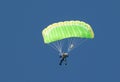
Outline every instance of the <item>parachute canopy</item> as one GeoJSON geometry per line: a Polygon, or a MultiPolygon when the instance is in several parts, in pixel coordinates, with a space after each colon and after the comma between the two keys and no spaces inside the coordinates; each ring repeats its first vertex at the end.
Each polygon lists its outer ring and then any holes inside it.
{"type": "Polygon", "coordinates": [[[54,23],[50,25],[44,29],[43,28],[42,34],[44,39],[44,43],[48,44],[53,42],[67,38],[75,37],[80,38],[90,38],[90,39],[94,38],[94,33],[90,25],[82,21],[66,21],[62,22],[54,23]]]}

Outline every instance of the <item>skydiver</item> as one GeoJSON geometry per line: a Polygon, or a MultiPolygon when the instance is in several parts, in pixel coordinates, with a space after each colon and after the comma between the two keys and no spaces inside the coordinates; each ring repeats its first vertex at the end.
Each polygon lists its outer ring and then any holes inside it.
{"type": "Polygon", "coordinates": [[[62,53],[60,56],[61,59],[59,65],[62,65],[63,60],[66,66],[67,64],[67,59],[66,58],[68,57],[68,53],[62,53]]]}

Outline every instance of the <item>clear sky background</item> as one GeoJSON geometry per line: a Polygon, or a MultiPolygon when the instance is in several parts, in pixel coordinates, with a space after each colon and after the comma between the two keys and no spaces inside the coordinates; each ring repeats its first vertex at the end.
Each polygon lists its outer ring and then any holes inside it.
{"type": "Polygon", "coordinates": [[[1,0],[0,5],[1,10],[0,11],[0,15],[1,21],[0,28],[2,28],[0,34],[1,37],[0,42],[1,47],[0,48],[0,82],[120,82],[120,33],[120,4],[119,0],[8,0],[10,1],[5,0],[1,0]],[[41,32],[45,27],[52,23],[60,21],[64,21],[67,20],[79,20],[84,21],[90,24],[95,32],[95,39],[89,40],[73,51],[68,59],[68,66],[59,66],[58,63],[59,62],[58,53],[48,46],[44,44],[41,32]]]}

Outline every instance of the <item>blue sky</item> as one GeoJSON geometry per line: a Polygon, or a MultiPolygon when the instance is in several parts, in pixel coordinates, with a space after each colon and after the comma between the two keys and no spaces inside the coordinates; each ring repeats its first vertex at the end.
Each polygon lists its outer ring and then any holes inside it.
{"type": "Polygon", "coordinates": [[[119,22],[120,16],[120,5],[118,0],[98,0],[100,1],[94,0],[52,0],[22,0],[20,1],[13,0],[9,1],[1,1],[1,22],[2,22],[0,26],[3,27],[1,33],[1,41],[0,64],[0,82],[120,82],[120,45],[120,39],[119,34],[120,26],[119,28],[120,20],[119,22]],[[58,53],[48,46],[44,44],[41,32],[45,27],[52,23],[66,20],[80,20],[89,23],[92,27],[95,33],[95,37],[93,40],[89,40],[83,44],[79,47],[72,51],[70,56],[68,59],[68,66],[59,66],[58,64],[59,62],[58,53]]]}

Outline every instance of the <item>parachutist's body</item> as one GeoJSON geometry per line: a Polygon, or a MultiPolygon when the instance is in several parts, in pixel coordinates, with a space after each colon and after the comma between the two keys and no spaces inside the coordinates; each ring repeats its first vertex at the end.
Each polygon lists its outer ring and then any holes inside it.
{"type": "Polygon", "coordinates": [[[59,65],[62,65],[63,60],[66,66],[67,65],[67,61],[66,58],[68,57],[68,53],[64,53],[61,55],[60,56],[61,59],[59,65]]]}

